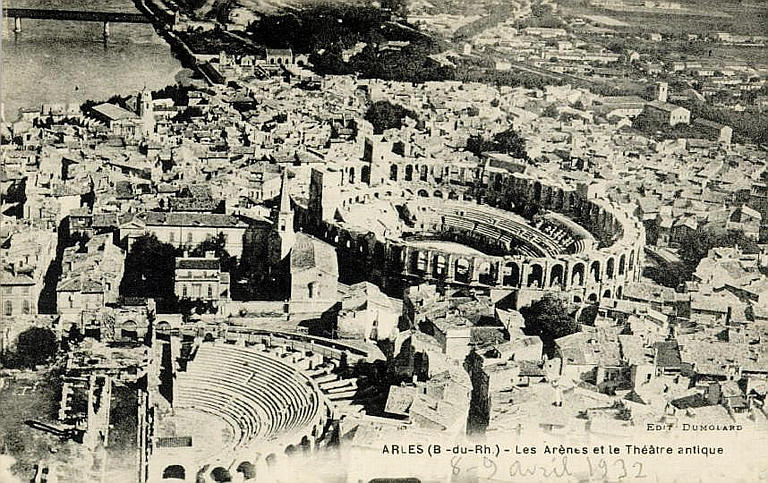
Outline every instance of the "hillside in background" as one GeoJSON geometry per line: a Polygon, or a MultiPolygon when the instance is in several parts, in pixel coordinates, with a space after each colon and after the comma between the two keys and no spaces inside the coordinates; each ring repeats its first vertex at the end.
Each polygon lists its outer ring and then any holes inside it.
{"type": "Polygon", "coordinates": [[[301,10],[311,7],[322,5],[346,5],[369,6],[373,3],[368,0],[336,0],[332,2],[321,0],[177,0],[178,5],[185,9],[187,14],[199,19],[214,19],[224,22],[230,22],[245,25],[263,15],[270,15],[301,10]]]}

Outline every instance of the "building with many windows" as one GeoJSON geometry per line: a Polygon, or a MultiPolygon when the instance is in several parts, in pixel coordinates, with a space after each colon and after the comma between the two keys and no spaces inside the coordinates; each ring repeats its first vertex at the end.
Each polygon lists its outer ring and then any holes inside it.
{"type": "Polygon", "coordinates": [[[0,255],[2,262],[2,272],[0,272],[0,299],[2,307],[2,316],[7,317],[19,315],[36,315],[38,311],[38,304],[44,282],[44,278],[56,248],[56,234],[40,230],[32,230],[13,234],[7,242],[7,246],[2,249],[0,255]]]}
{"type": "Polygon", "coordinates": [[[206,252],[204,257],[191,257],[187,255],[175,258],[174,287],[174,294],[181,299],[199,300],[216,303],[230,299],[230,273],[222,272],[220,260],[216,258],[214,252],[206,252]]]}

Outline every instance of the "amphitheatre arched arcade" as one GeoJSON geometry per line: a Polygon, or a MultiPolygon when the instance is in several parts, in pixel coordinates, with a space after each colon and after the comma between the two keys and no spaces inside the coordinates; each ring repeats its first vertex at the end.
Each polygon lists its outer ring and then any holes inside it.
{"type": "Polygon", "coordinates": [[[468,167],[448,167],[436,160],[398,161],[382,166],[358,166],[358,171],[366,174],[364,181],[350,176],[353,166],[326,166],[313,175],[310,199],[307,207],[299,207],[296,219],[299,228],[334,245],[354,276],[364,276],[396,294],[408,280],[438,280],[451,284],[507,290],[518,294],[523,303],[550,291],[566,293],[573,302],[596,302],[603,298],[620,297],[626,283],[640,278],[644,234],[642,225],[625,207],[599,197],[594,185],[564,186],[547,179],[500,169],[479,167],[470,173],[468,167]],[[384,220],[396,214],[400,222],[387,224],[384,220]]]}

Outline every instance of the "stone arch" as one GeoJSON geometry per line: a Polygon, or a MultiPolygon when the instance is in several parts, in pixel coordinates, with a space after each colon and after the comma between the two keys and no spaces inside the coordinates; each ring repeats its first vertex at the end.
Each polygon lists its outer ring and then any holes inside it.
{"type": "Polygon", "coordinates": [[[447,273],[448,264],[447,259],[443,254],[438,254],[435,258],[435,264],[433,274],[436,277],[446,277],[447,273]]]}
{"type": "Polygon", "coordinates": [[[453,200],[457,200],[459,199],[459,195],[454,191],[450,191],[448,195],[448,199],[453,200]]]}
{"type": "Polygon", "coordinates": [[[573,298],[573,302],[576,303],[580,303],[582,302],[582,298],[578,295],[574,295],[573,298]]]}
{"type": "Polygon", "coordinates": [[[484,260],[480,262],[477,268],[478,280],[481,283],[489,285],[494,281],[495,277],[493,276],[491,262],[484,260]]]}
{"type": "Polygon", "coordinates": [[[290,444],[285,448],[284,453],[287,456],[291,456],[295,454],[296,454],[297,451],[295,446],[292,444],[290,444]]]}
{"type": "Polygon", "coordinates": [[[230,473],[226,468],[220,466],[213,469],[210,474],[210,475],[214,482],[221,483],[230,482],[232,481],[232,477],[230,473]]]}
{"type": "Polygon", "coordinates": [[[170,332],[172,328],[172,326],[170,322],[163,320],[162,320],[157,323],[156,327],[156,331],[163,332],[170,332]]]}
{"type": "Polygon", "coordinates": [[[595,303],[598,301],[598,297],[596,293],[592,292],[587,298],[587,301],[591,303],[595,303]]]}
{"type": "Polygon", "coordinates": [[[256,466],[252,463],[248,461],[243,461],[236,467],[236,472],[243,474],[243,478],[247,480],[250,479],[255,479],[257,475],[256,466]]]}
{"type": "Polygon", "coordinates": [[[606,289],[603,293],[603,298],[611,298],[611,291],[610,289],[606,289]]]}
{"type": "Polygon", "coordinates": [[[543,286],[544,273],[543,268],[539,263],[535,263],[530,266],[530,271],[528,275],[527,283],[527,287],[532,287],[535,283],[535,287],[542,288],[543,286]]]}
{"type": "Polygon", "coordinates": [[[564,281],[564,271],[563,266],[559,264],[556,264],[552,266],[550,273],[550,287],[557,285],[562,285],[564,281]]]}
{"type": "Polygon", "coordinates": [[[621,254],[620,259],[619,257],[618,274],[623,276],[625,272],[626,256],[625,254],[621,254]]]}
{"type": "Polygon", "coordinates": [[[186,471],[184,467],[180,465],[170,465],[163,469],[162,476],[163,479],[182,479],[182,480],[186,479],[186,471]]]}
{"type": "Polygon", "coordinates": [[[457,282],[468,283],[470,279],[470,266],[469,261],[463,258],[460,258],[455,261],[454,273],[455,273],[454,277],[457,282]]]}
{"type": "Polygon", "coordinates": [[[404,177],[405,181],[412,181],[413,179],[413,165],[409,164],[405,166],[405,172],[404,177]]]}
{"type": "Polygon", "coordinates": [[[518,286],[520,283],[520,269],[517,263],[513,261],[505,262],[504,268],[505,273],[502,282],[504,286],[518,286]]]}
{"type": "Polygon", "coordinates": [[[127,339],[138,339],[139,335],[139,324],[134,320],[125,320],[120,326],[120,337],[127,339]]]}
{"type": "Polygon", "coordinates": [[[614,278],[615,262],[615,258],[611,257],[607,260],[606,269],[606,278],[610,280],[614,278]]]}
{"type": "Polygon", "coordinates": [[[537,181],[534,183],[533,190],[533,199],[536,203],[541,201],[542,191],[542,187],[541,182],[537,181]]]}
{"type": "Polygon", "coordinates": [[[206,342],[212,342],[214,341],[214,337],[212,333],[209,332],[205,334],[204,337],[203,341],[206,342]]]}
{"type": "Polygon", "coordinates": [[[370,167],[366,165],[362,167],[361,172],[360,179],[361,177],[361,182],[366,184],[370,184],[370,167]]]}
{"type": "Polygon", "coordinates": [[[423,251],[416,251],[413,255],[412,259],[413,261],[413,265],[412,267],[414,271],[421,272],[426,272],[428,262],[427,258],[427,253],[423,251]]]}
{"type": "Polygon", "coordinates": [[[443,193],[439,190],[435,190],[433,194],[434,197],[439,198],[443,198],[443,193]]]}
{"type": "Polygon", "coordinates": [[[545,208],[550,209],[551,209],[552,199],[552,188],[547,185],[543,187],[542,194],[542,204],[545,208]]]}
{"type": "Polygon", "coordinates": [[[417,194],[418,194],[419,197],[429,197],[429,195],[428,191],[424,189],[420,189],[417,194]]]}
{"type": "Polygon", "coordinates": [[[557,189],[556,195],[555,208],[558,210],[563,210],[563,209],[565,205],[565,195],[563,190],[561,189],[557,189]]]}
{"type": "Polygon", "coordinates": [[[382,242],[376,241],[374,245],[373,255],[374,259],[374,262],[378,264],[383,263],[386,259],[386,247],[382,242]]]}
{"type": "Polygon", "coordinates": [[[583,263],[579,262],[580,263],[575,264],[572,271],[571,280],[572,285],[580,286],[584,284],[584,275],[585,267],[583,263]]]}
{"type": "MultiPolygon", "coordinates": [[[[306,436],[303,436],[299,444],[300,447],[302,451],[306,453],[311,451],[312,447],[311,443],[308,436],[304,435],[306,436]]],[[[316,425],[314,428],[313,426],[313,434],[317,434],[318,433],[316,425]]]]}
{"type": "Polygon", "coordinates": [[[592,281],[597,282],[601,280],[600,266],[600,262],[597,260],[595,260],[591,263],[590,268],[590,274],[592,281]]]}
{"type": "Polygon", "coordinates": [[[393,163],[390,167],[390,180],[395,181],[399,180],[398,179],[398,165],[393,163]]]}

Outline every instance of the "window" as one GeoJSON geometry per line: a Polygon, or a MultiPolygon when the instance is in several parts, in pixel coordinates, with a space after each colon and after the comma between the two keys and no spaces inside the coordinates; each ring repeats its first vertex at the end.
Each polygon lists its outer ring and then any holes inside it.
{"type": "Polygon", "coordinates": [[[25,299],[26,300],[23,300],[22,310],[23,314],[29,314],[30,312],[30,304],[29,300],[25,299]]]}
{"type": "Polygon", "coordinates": [[[187,297],[188,295],[188,289],[186,284],[183,284],[182,287],[182,295],[183,297],[187,297]]]}
{"type": "Polygon", "coordinates": [[[12,294],[12,286],[4,286],[3,289],[3,294],[10,295],[8,294],[12,294]]]}
{"type": "Polygon", "coordinates": [[[311,299],[313,298],[314,294],[314,283],[310,283],[307,285],[308,293],[308,298],[311,299]]]}
{"type": "Polygon", "coordinates": [[[191,232],[187,234],[186,240],[188,244],[191,244],[193,241],[193,236],[191,232]]]}
{"type": "Polygon", "coordinates": [[[175,241],[175,234],[174,232],[170,232],[169,237],[169,243],[174,243],[175,241]]]}
{"type": "Polygon", "coordinates": [[[22,294],[27,295],[30,293],[30,286],[22,286],[22,291],[21,289],[22,294]]]}
{"type": "Polygon", "coordinates": [[[209,284],[207,290],[207,295],[209,299],[213,298],[213,288],[211,284],[209,284]]]}
{"type": "Polygon", "coordinates": [[[4,315],[9,316],[13,315],[13,306],[12,301],[8,300],[6,300],[4,306],[4,315]]]}

